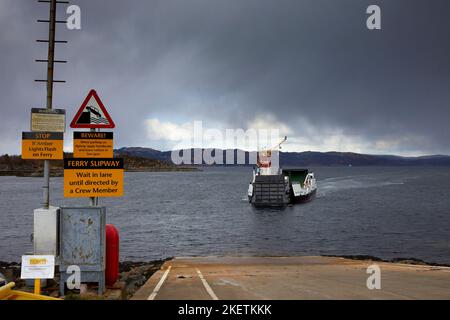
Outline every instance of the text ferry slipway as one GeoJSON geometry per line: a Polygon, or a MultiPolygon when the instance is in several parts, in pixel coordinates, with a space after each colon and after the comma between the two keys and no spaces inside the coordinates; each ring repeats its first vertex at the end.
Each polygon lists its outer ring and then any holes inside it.
{"type": "Polygon", "coordinates": [[[116,160],[68,160],[68,165],[72,167],[85,167],[89,166],[94,167],[119,167],[120,165],[120,161],[116,160]]]}

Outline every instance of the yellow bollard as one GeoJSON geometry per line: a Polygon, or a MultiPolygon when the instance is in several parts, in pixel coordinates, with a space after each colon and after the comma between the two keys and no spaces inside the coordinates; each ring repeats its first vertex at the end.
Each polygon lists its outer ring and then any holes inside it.
{"type": "Polygon", "coordinates": [[[39,295],[41,294],[41,280],[39,279],[35,279],[34,288],[34,294],[39,295]]]}

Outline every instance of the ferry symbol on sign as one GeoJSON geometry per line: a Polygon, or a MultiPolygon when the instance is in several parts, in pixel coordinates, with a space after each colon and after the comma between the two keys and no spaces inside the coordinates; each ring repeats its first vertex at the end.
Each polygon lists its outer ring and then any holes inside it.
{"type": "Polygon", "coordinates": [[[74,118],[71,124],[71,128],[113,128],[116,126],[103,104],[95,90],[91,90],[74,118]]]}

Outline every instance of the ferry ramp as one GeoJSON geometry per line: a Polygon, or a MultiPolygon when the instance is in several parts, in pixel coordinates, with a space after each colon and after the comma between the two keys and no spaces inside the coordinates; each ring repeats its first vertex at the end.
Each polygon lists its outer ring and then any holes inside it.
{"type": "Polygon", "coordinates": [[[131,300],[329,300],[341,300],[360,299],[364,300],[381,299],[385,300],[412,299],[450,299],[450,267],[442,267],[355,260],[333,257],[181,257],[168,261],[135,294],[131,300]],[[367,273],[368,266],[378,265],[381,273],[381,289],[368,289],[367,281],[371,274],[367,273]]]}

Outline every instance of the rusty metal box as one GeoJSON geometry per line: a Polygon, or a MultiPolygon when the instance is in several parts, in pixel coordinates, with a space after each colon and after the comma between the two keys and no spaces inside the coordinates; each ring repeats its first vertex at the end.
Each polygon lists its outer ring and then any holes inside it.
{"type": "Polygon", "coordinates": [[[61,284],[61,291],[64,292],[65,281],[72,274],[67,274],[67,269],[71,266],[78,266],[81,272],[81,283],[94,282],[99,282],[99,292],[103,294],[105,279],[105,231],[106,209],[103,207],[80,207],[78,208],[61,208],[60,219],[60,260],[61,284]]]}

